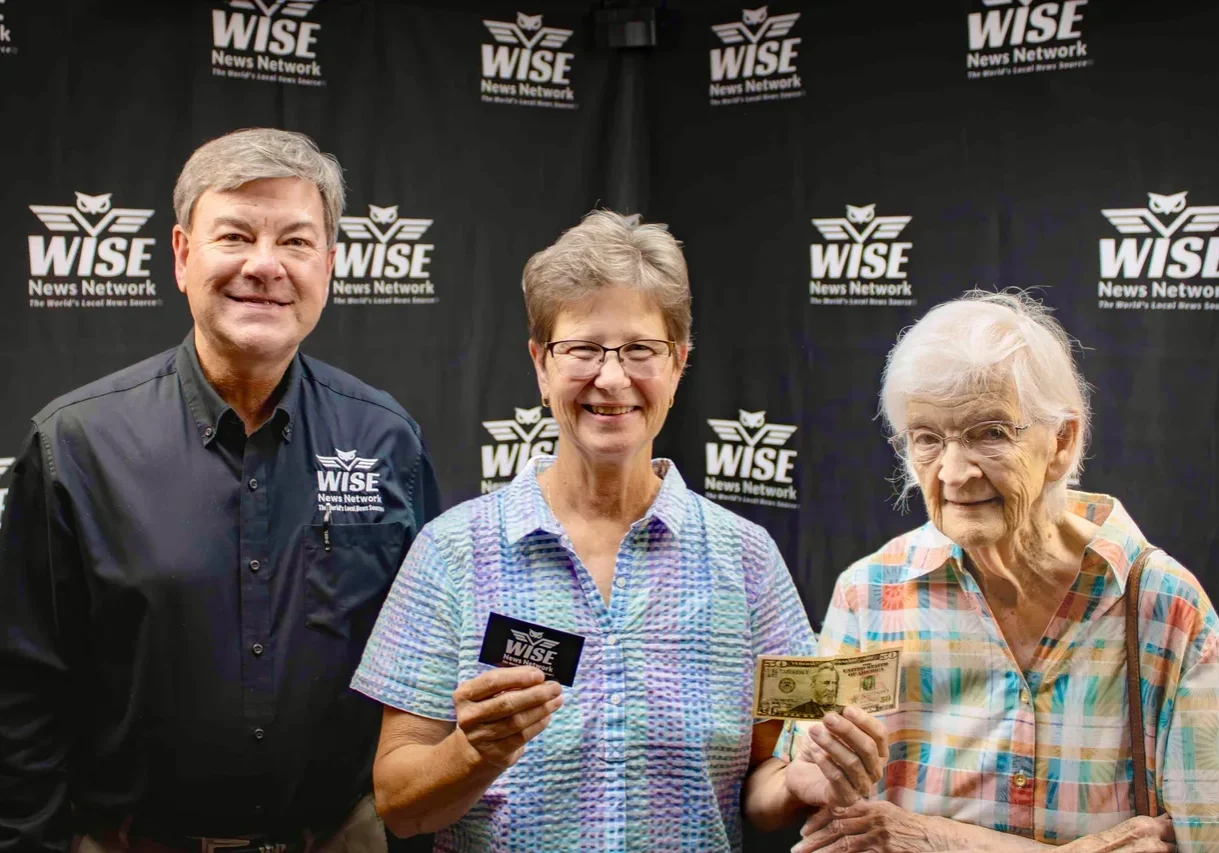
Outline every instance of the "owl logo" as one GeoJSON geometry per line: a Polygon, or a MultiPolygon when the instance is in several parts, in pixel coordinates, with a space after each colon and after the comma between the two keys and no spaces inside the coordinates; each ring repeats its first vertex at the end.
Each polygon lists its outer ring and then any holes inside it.
{"type": "Polygon", "coordinates": [[[398,205],[383,207],[369,204],[369,216],[344,216],[339,218],[339,227],[350,240],[376,240],[381,243],[396,242],[411,242],[419,240],[435,220],[424,219],[398,218],[398,205]]]}
{"type": "Polygon", "coordinates": [[[1165,238],[1170,237],[1179,230],[1188,233],[1211,233],[1219,229],[1219,206],[1186,206],[1187,190],[1171,194],[1148,193],[1148,207],[1142,208],[1102,209],[1102,213],[1121,234],[1147,234],[1156,233],[1165,238]],[[1159,218],[1175,216],[1172,220],[1166,223],[1159,218]]]}
{"type": "Polygon", "coordinates": [[[359,458],[357,450],[341,451],[336,448],[334,456],[315,455],[322,468],[334,470],[351,471],[367,471],[378,465],[378,458],[359,458]]]}
{"type": "Polygon", "coordinates": [[[99,195],[89,195],[76,191],[76,207],[80,212],[88,214],[103,214],[107,212],[111,209],[111,199],[112,193],[107,193],[99,195]]]}
{"type": "Polygon", "coordinates": [[[756,9],[743,9],[742,20],[747,26],[754,27],[761,25],[768,19],[768,6],[763,6],[756,9]]]}
{"type": "Polygon", "coordinates": [[[1179,213],[1185,209],[1188,190],[1170,195],[1165,195],[1148,192],[1149,203],[1148,207],[1151,212],[1164,215],[1179,213]]]}
{"type": "Polygon", "coordinates": [[[875,216],[875,203],[863,206],[846,205],[846,217],[826,218],[813,218],[812,223],[826,240],[835,241],[852,240],[857,243],[862,243],[870,239],[881,241],[896,239],[912,218],[911,216],[875,216]],[[862,229],[856,228],[862,224],[862,229]]]}
{"type": "Polygon", "coordinates": [[[95,238],[104,232],[115,234],[136,234],[154,213],[153,209],[140,209],[118,208],[112,206],[112,193],[90,195],[76,191],[76,206],[58,205],[30,205],[29,209],[40,219],[50,232],[84,232],[95,238]],[[86,218],[85,214],[102,217],[94,223],[86,218]]]}
{"type": "Polygon", "coordinates": [[[730,23],[714,25],[711,28],[725,45],[741,44],[747,42],[755,44],[764,38],[775,39],[781,38],[789,33],[800,17],[801,12],[770,16],[767,5],[753,9],[743,9],[741,19],[730,23]]]}
{"type": "Polygon", "coordinates": [[[515,407],[515,419],[508,419],[483,421],[481,425],[499,442],[523,442],[529,444],[539,440],[557,438],[559,434],[559,429],[554,417],[542,417],[542,406],[531,408],[515,407]]]}
{"type": "Polygon", "coordinates": [[[708,419],[708,423],[720,439],[727,442],[743,442],[750,446],[762,445],[784,446],[797,429],[795,425],[766,424],[766,410],[751,412],[738,409],[738,420],[716,419],[708,419]]]}
{"type": "Polygon", "coordinates": [[[398,206],[382,207],[369,204],[369,219],[375,223],[384,225],[396,222],[398,218],[398,206]]]}
{"type": "Polygon", "coordinates": [[[313,8],[319,0],[275,0],[269,3],[264,0],[230,0],[229,4],[230,8],[253,12],[257,13],[268,18],[274,17],[277,13],[282,13],[286,17],[304,18],[313,8]]]}
{"type": "Polygon", "coordinates": [[[865,224],[871,221],[875,215],[875,203],[864,206],[860,206],[846,205],[847,218],[849,222],[856,224],[865,224]]]}
{"type": "Polygon", "coordinates": [[[559,645],[560,641],[554,640],[546,639],[544,633],[536,630],[530,630],[527,632],[516,629],[509,629],[511,634],[520,642],[532,647],[539,647],[543,649],[551,649],[559,645]]]}
{"type": "Polygon", "coordinates": [[[515,22],[494,21],[484,19],[483,23],[490,32],[497,43],[522,46],[531,49],[537,47],[556,49],[562,47],[573,34],[574,30],[543,26],[543,15],[526,15],[518,11],[515,22]]]}
{"type": "Polygon", "coordinates": [[[526,425],[537,424],[540,420],[542,406],[538,406],[529,409],[515,408],[515,418],[516,422],[522,425],[526,425]]]}
{"type": "Polygon", "coordinates": [[[761,427],[765,424],[765,411],[751,412],[747,412],[743,410],[739,410],[739,420],[742,425],[750,429],[757,429],[761,427]]]}

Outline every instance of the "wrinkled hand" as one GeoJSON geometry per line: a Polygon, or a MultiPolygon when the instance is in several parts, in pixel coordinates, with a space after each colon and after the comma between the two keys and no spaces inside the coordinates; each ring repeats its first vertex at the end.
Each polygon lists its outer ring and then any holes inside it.
{"type": "Polygon", "coordinates": [[[464,737],[474,752],[474,759],[504,770],[514,765],[523,753],[525,745],[548,726],[553,714],[562,704],[561,686],[555,682],[545,682],[542,672],[535,667],[524,666],[490,670],[459,684],[453,694],[457,720],[456,734],[464,737]]]}
{"type": "Polygon", "coordinates": [[[1170,816],[1162,815],[1156,818],[1137,816],[1106,830],[1072,842],[1061,849],[1070,853],[1176,853],[1175,836],[1170,816]]]}
{"type": "Polygon", "coordinates": [[[792,853],[811,853],[816,850],[831,853],[923,853],[969,849],[966,840],[952,832],[952,822],[914,814],[886,801],[859,800],[853,806],[821,809],[810,817],[801,830],[802,840],[792,848],[792,853]]]}
{"type": "Polygon", "coordinates": [[[797,741],[792,760],[786,769],[785,780],[789,794],[806,804],[816,806],[848,806],[870,795],[876,782],[882,777],[888,757],[887,730],[885,722],[851,705],[841,714],[830,713],[820,722],[812,724],[807,735],[797,741]]]}

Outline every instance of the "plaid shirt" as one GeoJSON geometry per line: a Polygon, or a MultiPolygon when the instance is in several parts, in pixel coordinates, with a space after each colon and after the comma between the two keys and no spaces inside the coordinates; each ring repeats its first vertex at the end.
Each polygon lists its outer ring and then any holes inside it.
{"type": "Polygon", "coordinates": [[[578,672],[550,726],[526,746],[520,762],[499,777],[467,815],[436,835],[436,851],[727,851],[741,848],[740,790],[750,762],[752,681],[757,654],[815,654],[816,641],[789,574],[772,538],[762,529],[688,490],[673,464],[661,459],[654,463],[664,482],[650,510],[627,532],[617,558],[611,599],[608,606],[541,494],[535,475],[554,460],[539,456],[504,489],[455,507],[428,525],[414,543],[386,601],[353,682],[354,688],[385,704],[426,718],[455,720],[452,692],[458,684],[490,668],[476,661],[490,610],[586,637],[578,672]]]}
{"type": "MultiPolygon", "coordinates": [[[[824,656],[900,643],[904,651],[900,709],[886,718],[892,746],[879,795],[913,813],[936,815],[1060,845],[1107,828],[1133,816],[1133,766],[1129,736],[1125,657],[1124,590],[1128,570],[1146,540],[1118,501],[1108,496],[1069,492],[1069,510],[1101,527],[1087,548],[1080,573],[1048,627],[1028,670],[1021,673],[973,577],[962,569],[962,550],[929,524],[897,538],[844,572],[838,581],[820,639],[824,656]]],[[[1153,800],[1173,817],[1179,853],[1219,852],[1219,625],[1215,610],[1194,576],[1161,551],[1145,566],[1140,601],[1141,674],[1149,787],[1153,800]]],[[[789,723],[775,752],[781,758],[791,756],[793,729],[789,723]]]]}

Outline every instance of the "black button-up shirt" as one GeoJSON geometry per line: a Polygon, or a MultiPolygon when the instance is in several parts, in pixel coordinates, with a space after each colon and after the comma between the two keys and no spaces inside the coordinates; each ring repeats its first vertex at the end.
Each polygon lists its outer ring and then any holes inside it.
{"type": "Polygon", "coordinates": [[[436,481],[416,424],[392,398],[323,363],[298,354],[281,382],[275,414],[251,436],[202,375],[190,336],[183,345],[62,397],[38,414],[14,468],[0,540],[0,850],[67,850],[72,830],[118,824],[126,817],[164,832],[212,836],[333,829],[371,785],[371,766],[379,729],[380,706],[347,688],[375,618],[413,538],[438,509],[436,481]]]}

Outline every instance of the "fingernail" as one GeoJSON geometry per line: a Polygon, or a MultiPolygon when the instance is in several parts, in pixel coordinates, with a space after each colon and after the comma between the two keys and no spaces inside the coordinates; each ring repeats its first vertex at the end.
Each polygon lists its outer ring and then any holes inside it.
{"type": "Polygon", "coordinates": [[[846,813],[847,809],[841,806],[837,806],[832,808],[832,813],[836,816],[840,816],[846,813]]]}
{"type": "Polygon", "coordinates": [[[827,725],[840,725],[843,721],[839,714],[835,712],[831,712],[826,714],[822,722],[827,725]]]}

